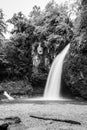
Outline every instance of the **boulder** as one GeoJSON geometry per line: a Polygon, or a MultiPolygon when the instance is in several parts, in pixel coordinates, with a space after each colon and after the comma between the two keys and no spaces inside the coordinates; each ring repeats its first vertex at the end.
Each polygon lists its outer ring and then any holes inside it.
{"type": "Polygon", "coordinates": [[[0,118],[0,130],[8,130],[11,126],[19,124],[17,125],[20,125],[21,121],[22,120],[18,117],[8,117],[6,118],[0,118]]]}
{"type": "Polygon", "coordinates": [[[8,124],[6,123],[2,123],[4,124],[0,124],[0,130],[8,130],[8,124]]]}

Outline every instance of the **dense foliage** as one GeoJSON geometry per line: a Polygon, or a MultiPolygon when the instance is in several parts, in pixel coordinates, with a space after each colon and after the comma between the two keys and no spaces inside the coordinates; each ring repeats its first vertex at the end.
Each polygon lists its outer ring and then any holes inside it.
{"type": "MultiPolygon", "coordinates": [[[[1,45],[0,50],[0,75],[2,78],[1,77],[0,81],[7,80],[13,81],[22,80],[26,80],[32,82],[32,85],[41,87],[40,84],[42,84],[42,86],[45,86],[45,82],[51,65],[53,60],[56,56],[57,54],[61,52],[64,47],[70,42],[73,36],[73,24],[67,12],[68,8],[67,5],[61,6],[58,5],[54,2],[49,2],[43,11],[41,11],[40,7],[39,7],[35,5],[29,15],[29,17],[26,17],[22,12],[16,13],[14,14],[12,18],[6,21],[14,26],[10,33],[12,36],[8,39],[4,39],[3,41],[3,45],[1,45]]],[[[0,34],[2,35],[3,33],[6,29],[6,25],[3,20],[3,13],[1,10],[0,21],[0,34]]]]}
{"type": "Polygon", "coordinates": [[[78,94],[81,98],[81,96],[86,99],[87,99],[87,2],[86,0],[82,0],[81,6],[82,5],[78,18],[76,20],[76,24],[77,22],[75,29],[76,29],[75,31],[75,35],[72,40],[71,43],[70,49],[68,54],[67,55],[64,66],[64,77],[66,82],[71,89],[73,93],[77,95],[78,97],[78,94]]]}
{"type": "Polygon", "coordinates": [[[39,6],[35,11],[36,6],[34,9],[32,17],[30,17],[30,20],[35,27],[34,33],[35,39],[35,40],[32,45],[32,56],[33,58],[36,57],[38,62],[35,66],[39,67],[40,68],[44,68],[45,70],[49,69],[50,66],[53,60],[56,56],[70,41],[73,35],[73,25],[68,16],[67,11],[67,7],[65,6],[59,6],[55,3],[49,2],[46,7],[45,9],[46,10],[41,12],[39,6]],[[35,13],[36,10],[39,13],[35,13]],[[39,14],[38,16],[35,14],[39,14]]]}
{"type": "Polygon", "coordinates": [[[14,25],[14,27],[11,33],[12,33],[12,37],[11,35],[9,42],[5,44],[8,46],[8,50],[7,47],[5,48],[7,49],[6,54],[6,58],[8,61],[11,67],[11,73],[17,77],[22,78],[29,78],[31,74],[32,66],[31,50],[31,46],[33,41],[33,36],[34,26],[30,24],[27,18],[25,18],[25,17],[20,11],[18,14],[14,14],[12,18],[7,21],[14,25]]]}
{"type": "Polygon", "coordinates": [[[43,73],[48,72],[49,69],[53,60],[56,56],[70,41],[73,35],[73,25],[68,16],[67,11],[67,7],[66,5],[62,6],[58,6],[55,2],[49,2],[46,6],[44,11],[41,11],[40,7],[34,6],[32,11],[30,13],[29,18],[26,18],[22,12],[20,12],[16,14],[14,14],[12,18],[7,21],[8,22],[13,25],[13,29],[11,31],[11,35],[10,39],[6,40],[4,40],[4,45],[2,50],[3,55],[3,59],[6,63],[6,74],[9,79],[18,79],[23,78],[30,79],[33,68],[37,68],[37,70],[43,73]]]}

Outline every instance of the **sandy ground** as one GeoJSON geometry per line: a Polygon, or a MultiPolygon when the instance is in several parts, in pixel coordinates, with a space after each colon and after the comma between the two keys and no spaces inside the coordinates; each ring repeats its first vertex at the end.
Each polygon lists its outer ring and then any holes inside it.
{"type": "Polygon", "coordinates": [[[3,118],[15,116],[20,117],[21,121],[22,121],[21,123],[17,125],[13,125],[8,128],[11,130],[87,130],[87,103],[79,102],[62,102],[64,101],[57,102],[49,101],[51,102],[43,101],[25,101],[17,102],[19,101],[15,101],[8,103],[10,102],[1,103],[0,106],[0,118],[3,118]]]}

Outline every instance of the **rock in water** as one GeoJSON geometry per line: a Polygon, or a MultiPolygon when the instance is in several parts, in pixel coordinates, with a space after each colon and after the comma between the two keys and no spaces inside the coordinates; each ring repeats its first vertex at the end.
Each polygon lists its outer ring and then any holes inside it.
{"type": "Polygon", "coordinates": [[[6,123],[1,125],[0,126],[0,130],[8,130],[8,124],[6,123]]]}
{"type": "Polygon", "coordinates": [[[75,29],[75,35],[72,40],[71,43],[69,52],[66,57],[65,60],[63,68],[63,78],[68,86],[75,95],[82,97],[85,99],[87,99],[87,0],[82,0],[81,5],[81,10],[79,15],[76,21],[77,21],[76,24],[77,22],[75,29]]]}
{"type": "Polygon", "coordinates": [[[8,124],[19,124],[21,121],[22,120],[18,117],[8,117],[3,120],[6,122],[8,122],[8,124]]]}
{"type": "MultiPolygon", "coordinates": [[[[18,128],[23,124],[19,124],[21,123],[21,119],[18,117],[8,117],[6,118],[0,118],[0,130],[11,130],[9,129],[14,130],[11,128],[16,127],[16,124],[18,128]]],[[[16,128],[14,129],[16,130],[16,128]]],[[[24,130],[24,129],[23,128],[23,130],[24,130]]]]}

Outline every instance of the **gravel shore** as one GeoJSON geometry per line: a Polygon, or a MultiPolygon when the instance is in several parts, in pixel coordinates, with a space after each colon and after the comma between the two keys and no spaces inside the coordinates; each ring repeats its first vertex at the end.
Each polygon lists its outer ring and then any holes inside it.
{"type": "Polygon", "coordinates": [[[9,102],[1,103],[0,106],[0,118],[4,120],[5,118],[14,117],[18,117],[21,119],[21,123],[17,124],[15,124],[9,125],[9,129],[12,130],[87,130],[87,103],[79,102],[62,102],[64,101],[57,102],[49,101],[51,102],[37,101],[25,101],[17,102],[13,101],[15,102],[9,102]]]}

